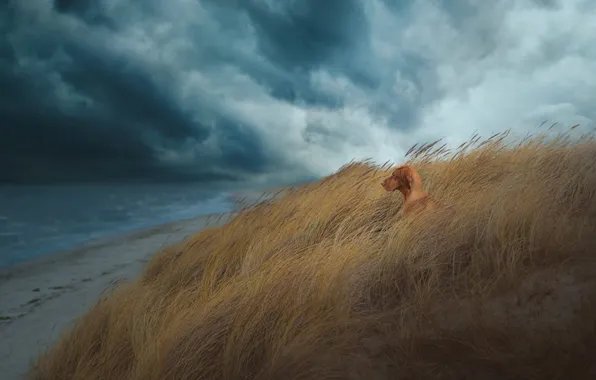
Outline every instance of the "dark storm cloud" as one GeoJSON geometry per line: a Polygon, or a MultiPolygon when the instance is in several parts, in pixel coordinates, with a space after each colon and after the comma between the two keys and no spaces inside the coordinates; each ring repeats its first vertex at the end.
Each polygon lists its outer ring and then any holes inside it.
{"type": "Polygon", "coordinates": [[[101,6],[101,2],[93,0],[54,0],[54,9],[58,12],[75,15],[86,22],[92,25],[100,25],[115,28],[117,26],[113,19],[109,15],[105,13],[101,6]]]}
{"type": "MultiPolygon", "coordinates": [[[[182,106],[167,84],[170,73],[168,67],[152,66],[106,48],[106,41],[100,41],[90,36],[77,36],[60,29],[37,30],[27,35],[25,22],[28,10],[8,7],[2,10],[9,40],[2,40],[2,59],[0,69],[3,90],[0,96],[0,115],[4,126],[0,130],[0,181],[87,180],[135,179],[198,180],[234,179],[236,175],[243,176],[265,172],[275,166],[283,166],[282,159],[269,156],[258,135],[214,104],[194,104],[192,109],[182,106]],[[192,158],[185,160],[161,160],[159,152],[163,150],[177,151],[192,144],[192,158]],[[217,134],[217,147],[206,147],[207,139],[217,134]],[[25,68],[19,61],[29,61],[25,68]],[[10,25],[10,19],[18,20],[10,25]]],[[[56,1],[54,11],[81,19],[92,28],[116,25],[94,1],[56,1]]]]}
{"type": "Polygon", "coordinates": [[[559,118],[590,124],[596,119],[592,105],[594,62],[590,33],[595,4],[589,0],[512,2],[396,0],[207,0],[188,1],[66,0],[14,0],[0,2],[0,181],[46,181],[169,180],[287,182],[329,173],[353,158],[374,157],[380,161],[397,160],[413,143],[448,136],[457,145],[480,126],[489,131],[524,120],[559,118]]]}
{"type": "Polygon", "coordinates": [[[110,47],[113,39],[136,22],[145,31],[158,21],[175,22],[161,13],[159,3],[148,1],[135,5],[120,5],[120,9],[108,7],[107,2],[84,0],[55,0],[51,9],[34,9],[42,3],[34,0],[27,6],[13,2],[2,10],[6,38],[1,43],[2,58],[0,72],[4,90],[0,96],[0,113],[4,126],[0,131],[0,181],[100,180],[123,179],[182,179],[197,180],[230,179],[293,167],[298,176],[308,174],[271,152],[247,121],[240,120],[206,94],[189,107],[176,92],[176,70],[198,70],[216,76],[222,65],[232,65],[263,87],[270,96],[285,102],[338,108],[343,105],[342,97],[309,87],[308,76],[311,71],[321,67],[342,72],[364,85],[375,86],[375,79],[366,73],[352,57],[367,49],[368,24],[360,3],[353,0],[332,0],[322,3],[313,0],[288,3],[275,10],[262,1],[222,2],[205,2],[202,9],[209,11],[218,28],[206,27],[199,22],[186,22],[182,36],[194,47],[179,56],[185,59],[173,67],[166,64],[153,64],[138,56],[128,55],[110,47]],[[248,29],[253,30],[260,55],[252,55],[228,46],[248,29]],[[178,158],[164,160],[164,150],[171,156],[183,151],[178,158]],[[209,40],[210,34],[220,36],[218,41],[209,40]]]}
{"type": "Polygon", "coordinates": [[[358,0],[329,0],[322,2],[318,0],[280,2],[278,11],[272,11],[270,6],[261,1],[243,1],[239,2],[245,9],[257,31],[259,46],[264,55],[287,70],[308,71],[321,66],[334,66],[339,70],[345,70],[354,79],[372,85],[374,81],[365,71],[352,64],[352,60],[361,53],[367,53],[367,39],[369,35],[368,21],[364,14],[362,2],[358,0]]]}
{"type": "Polygon", "coordinates": [[[341,99],[314,89],[308,85],[309,75],[313,70],[322,69],[346,75],[359,84],[373,88],[379,85],[379,78],[365,66],[369,63],[363,58],[371,55],[369,44],[369,21],[365,15],[361,0],[330,0],[326,1],[310,0],[279,2],[270,2],[262,0],[226,0],[222,1],[208,0],[204,4],[227,30],[237,30],[242,33],[248,24],[254,30],[259,53],[272,67],[264,72],[262,62],[256,67],[247,62],[238,62],[239,57],[228,57],[240,68],[270,88],[270,94],[279,99],[291,102],[302,101],[308,104],[317,104],[332,107],[339,107],[343,104],[341,99]]]}

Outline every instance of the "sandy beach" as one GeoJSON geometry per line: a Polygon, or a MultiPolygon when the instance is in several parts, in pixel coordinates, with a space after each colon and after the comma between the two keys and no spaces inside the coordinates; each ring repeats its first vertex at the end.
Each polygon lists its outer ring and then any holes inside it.
{"type": "Polygon", "coordinates": [[[120,280],[130,281],[136,277],[154,253],[169,245],[176,243],[208,226],[223,224],[227,220],[227,216],[221,217],[211,215],[168,224],[115,237],[93,241],[76,249],[55,254],[0,271],[0,373],[3,380],[21,379],[38,355],[45,350],[80,316],[86,312],[111,285],[120,280]]]}

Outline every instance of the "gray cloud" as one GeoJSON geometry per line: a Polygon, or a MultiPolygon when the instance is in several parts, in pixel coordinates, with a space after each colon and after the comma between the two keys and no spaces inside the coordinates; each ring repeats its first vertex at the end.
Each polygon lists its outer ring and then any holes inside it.
{"type": "Polygon", "coordinates": [[[596,30],[596,5],[588,0],[542,1],[504,0],[490,3],[477,1],[315,0],[229,0],[128,2],[123,0],[13,0],[0,6],[0,120],[0,181],[90,181],[135,180],[289,182],[326,174],[353,158],[399,159],[412,143],[446,136],[449,143],[458,144],[477,130],[486,134],[512,126],[522,135],[546,118],[593,128],[596,114],[592,106],[596,85],[596,50],[590,40],[596,30]]]}

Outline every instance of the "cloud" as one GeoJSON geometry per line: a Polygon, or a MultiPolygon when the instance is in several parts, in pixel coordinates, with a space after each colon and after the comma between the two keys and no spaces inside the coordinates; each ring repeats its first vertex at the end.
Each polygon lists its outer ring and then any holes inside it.
{"type": "Polygon", "coordinates": [[[591,41],[596,32],[596,4],[588,0],[425,1],[421,0],[290,0],[282,2],[270,0],[186,0],[129,2],[122,0],[13,0],[0,8],[0,79],[3,89],[0,94],[0,181],[24,181],[196,180],[205,182],[236,181],[266,184],[294,181],[328,174],[351,159],[401,160],[405,151],[416,142],[445,137],[450,144],[457,145],[477,131],[486,135],[511,127],[519,135],[533,130],[545,119],[561,121],[562,125],[581,123],[584,131],[595,127],[596,111],[592,106],[596,87],[596,48],[591,41]]]}

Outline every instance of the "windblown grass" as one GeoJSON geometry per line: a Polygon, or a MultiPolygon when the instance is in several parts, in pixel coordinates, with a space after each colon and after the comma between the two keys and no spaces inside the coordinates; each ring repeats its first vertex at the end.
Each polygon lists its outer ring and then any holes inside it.
{"type": "Polygon", "coordinates": [[[477,136],[453,153],[437,142],[409,151],[410,162],[418,167],[428,191],[450,207],[440,211],[400,220],[397,214],[402,198],[384,191],[379,184],[391,169],[386,165],[379,167],[369,162],[353,162],[321,181],[292,189],[281,199],[267,201],[246,209],[223,227],[204,230],[186,242],[157,254],[136,282],[118,287],[92,309],[46,354],[39,359],[29,376],[33,379],[139,379],[321,379],[596,379],[596,267],[594,263],[596,244],[596,141],[587,136],[573,143],[565,134],[553,140],[538,135],[507,146],[505,132],[481,142],[477,136]]]}

